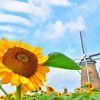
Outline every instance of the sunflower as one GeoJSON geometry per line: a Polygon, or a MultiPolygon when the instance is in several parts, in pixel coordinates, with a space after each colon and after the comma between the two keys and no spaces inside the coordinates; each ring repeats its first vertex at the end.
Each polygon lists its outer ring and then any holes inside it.
{"type": "Polygon", "coordinates": [[[87,86],[88,90],[93,90],[94,88],[94,86],[89,82],[85,82],[86,86],[87,86]]]}
{"type": "Polygon", "coordinates": [[[57,96],[61,96],[63,94],[60,92],[58,92],[54,95],[57,96]]]}
{"type": "Polygon", "coordinates": [[[72,95],[72,93],[71,92],[67,92],[63,95],[68,96],[72,95]]]}
{"type": "Polygon", "coordinates": [[[50,93],[56,92],[54,88],[50,86],[46,85],[46,93],[48,94],[52,94],[50,93]]]}
{"type": "Polygon", "coordinates": [[[74,90],[77,92],[83,92],[83,89],[79,87],[74,90]]]}
{"type": "Polygon", "coordinates": [[[2,95],[0,96],[0,100],[4,100],[5,97],[2,95]]]}
{"type": "Polygon", "coordinates": [[[10,84],[14,86],[18,86],[20,85],[22,86],[22,90],[25,92],[35,90],[33,89],[38,90],[39,88],[39,87],[44,85],[43,82],[44,81],[45,83],[46,79],[46,73],[49,72],[49,68],[47,66],[43,66],[43,64],[46,60],[47,62],[48,57],[43,55],[41,52],[42,52],[42,48],[40,47],[36,47],[32,46],[29,44],[25,43],[22,41],[13,40],[13,41],[5,39],[0,39],[0,77],[2,80],[2,84],[12,83],[10,84]]]}

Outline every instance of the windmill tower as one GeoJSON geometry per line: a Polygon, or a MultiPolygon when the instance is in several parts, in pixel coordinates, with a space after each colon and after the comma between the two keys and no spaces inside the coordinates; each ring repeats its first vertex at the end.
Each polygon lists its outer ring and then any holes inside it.
{"type": "Polygon", "coordinates": [[[83,57],[80,62],[81,68],[82,66],[81,77],[81,86],[82,86],[86,85],[84,83],[87,81],[91,83],[95,88],[100,89],[100,78],[96,69],[96,60],[99,60],[97,59],[91,59],[94,57],[100,55],[100,53],[95,54],[91,55],[88,57],[86,56],[83,43],[82,34],[80,31],[81,46],[82,48],[83,57]]]}

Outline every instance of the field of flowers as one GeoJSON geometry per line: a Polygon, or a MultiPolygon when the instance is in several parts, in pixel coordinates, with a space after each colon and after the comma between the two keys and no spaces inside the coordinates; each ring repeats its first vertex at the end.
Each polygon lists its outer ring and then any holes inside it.
{"type": "MultiPolygon", "coordinates": [[[[36,91],[32,91],[32,93],[23,95],[22,98],[22,100],[100,100],[100,90],[95,89],[89,82],[84,83],[87,85],[85,86],[84,86],[80,88],[80,87],[75,89],[75,92],[72,93],[67,91],[61,92],[57,92],[54,88],[50,86],[46,86],[46,91],[43,91],[40,87],[40,90],[36,91]]],[[[16,92],[15,92],[8,94],[9,98],[10,99],[6,98],[8,97],[3,95],[0,96],[0,100],[12,100],[16,100],[16,92]]]]}

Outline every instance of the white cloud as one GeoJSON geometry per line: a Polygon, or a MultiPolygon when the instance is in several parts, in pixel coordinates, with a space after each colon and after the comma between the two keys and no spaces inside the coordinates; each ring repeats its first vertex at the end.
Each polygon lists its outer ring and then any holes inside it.
{"type": "Polygon", "coordinates": [[[0,1],[0,9],[3,10],[12,11],[24,13],[32,15],[34,18],[34,16],[37,17],[41,18],[43,20],[47,19],[47,17],[51,15],[52,9],[50,6],[66,6],[67,7],[71,5],[71,1],[70,3],[69,0],[35,0],[37,1],[33,0],[28,0],[28,2],[23,2],[15,0],[2,0],[4,1],[0,1]]]}
{"type": "Polygon", "coordinates": [[[78,17],[77,18],[74,22],[73,20],[68,22],[62,23],[64,22],[60,21],[59,20],[53,23],[49,23],[44,29],[44,31],[40,32],[40,30],[37,30],[34,34],[35,38],[40,38],[41,36],[43,40],[54,40],[60,38],[65,35],[66,30],[67,32],[70,31],[75,32],[80,31],[84,31],[86,28],[85,22],[83,17],[80,16],[78,17]]]}
{"type": "Polygon", "coordinates": [[[0,1],[0,9],[2,10],[11,11],[23,13],[28,14],[30,17],[31,15],[34,20],[34,17],[37,17],[43,20],[48,19],[46,18],[50,15],[51,11],[51,8],[50,10],[49,6],[44,3],[42,3],[43,1],[42,2],[40,1],[38,5],[33,1],[32,0],[28,0],[28,2],[24,2],[13,0],[2,0],[4,1],[0,1]]]}
{"type": "Polygon", "coordinates": [[[53,40],[62,36],[63,36],[64,32],[65,32],[65,28],[64,24],[60,21],[56,21],[55,23],[51,23],[46,26],[45,30],[41,33],[40,32],[38,29],[35,33],[35,37],[38,38],[40,37],[40,35],[44,38],[48,40],[53,40]]]}
{"type": "Polygon", "coordinates": [[[36,16],[37,17],[39,17],[43,20],[47,19],[50,15],[51,17],[51,15],[53,11],[54,10],[50,7],[52,6],[57,6],[61,7],[59,6],[69,7],[71,4],[72,3],[68,1],[70,0],[32,0],[34,1],[30,0],[29,1],[29,3],[31,7],[31,10],[32,14],[36,16]]]}
{"type": "Polygon", "coordinates": [[[4,26],[5,25],[0,25],[0,31],[2,31],[13,32],[14,31],[13,28],[8,25],[4,26]]]}
{"type": "Polygon", "coordinates": [[[37,1],[33,0],[34,1],[30,0],[31,1],[36,4],[44,4],[50,6],[48,5],[55,6],[62,6],[66,7],[71,6],[71,2],[68,0],[35,0],[37,1]]]}
{"type": "Polygon", "coordinates": [[[60,21],[57,21],[53,24],[49,24],[46,28],[46,29],[42,34],[46,39],[48,36],[48,39],[55,39],[60,37],[63,36],[65,29],[65,28],[64,24],[60,21]]]}
{"type": "Polygon", "coordinates": [[[27,29],[23,29],[19,27],[15,26],[7,25],[0,25],[0,31],[4,32],[5,33],[6,32],[11,33],[15,32],[13,33],[17,34],[15,33],[20,34],[22,33],[23,34],[28,33],[28,30],[27,29]],[[17,30],[17,31],[16,32],[16,30],[17,30]]]}
{"type": "Polygon", "coordinates": [[[95,0],[97,1],[94,0],[90,1],[92,0],[88,0],[88,1],[79,6],[79,8],[80,12],[84,13],[87,17],[88,16],[92,14],[93,13],[95,13],[95,10],[99,8],[97,7],[100,7],[100,0],[95,0]]]}
{"type": "Polygon", "coordinates": [[[68,0],[44,0],[47,4],[57,6],[62,6],[66,7],[71,6],[71,2],[68,0]]]}
{"type": "Polygon", "coordinates": [[[13,23],[19,23],[23,24],[27,26],[30,26],[32,23],[28,20],[19,16],[10,15],[6,14],[0,14],[0,22],[4,22],[13,23]]]}
{"type": "Polygon", "coordinates": [[[41,20],[47,19],[50,15],[51,17],[51,15],[53,11],[52,7],[50,6],[57,6],[61,7],[59,6],[67,7],[71,6],[71,2],[68,1],[70,0],[32,0],[34,1],[30,0],[29,1],[29,3],[31,7],[31,10],[32,14],[36,16],[37,17],[39,17],[43,19],[41,20]]]}
{"type": "MultiPolygon", "coordinates": [[[[66,7],[71,5],[72,3],[68,0],[41,0],[43,1],[39,0],[28,0],[28,2],[24,2],[13,0],[2,0],[4,1],[0,1],[0,9],[11,11],[23,13],[29,14],[34,21],[37,20],[34,18],[39,18],[43,21],[47,19],[48,19],[52,12],[52,10],[51,5],[56,6],[66,6],[66,7]]],[[[81,17],[77,17],[79,18],[75,21],[66,22],[66,24],[62,23],[61,21],[57,21],[54,23],[50,23],[45,29],[42,33],[43,33],[43,37],[47,39],[54,39],[59,38],[64,35],[65,30],[67,30],[68,29],[72,31],[84,30],[85,28],[84,19],[81,17]],[[65,28],[66,26],[66,29],[65,28]]],[[[26,24],[24,25],[30,26],[32,24],[29,20],[29,19],[24,18],[20,16],[8,15],[4,14],[0,14],[0,21],[2,22],[17,23],[26,24]]],[[[38,32],[36,32],[39,36],[39,29],[38,32]]]]}
{"type": "MultiPolygon", "coordinates": [[[[20,15],[24,13],[25,14],[30,14],[30,5],[28,3],[22,2],[15,0],[0,0],[0,12],[1,10],[0,15],[0,22],[1,26],[0,24],[0,31],[8,33],[16,33],[14,34],[19,33],[28,33],[28,29],[32,24],[32,20],[30,18],[28,19],[27,20],[26,16],[22,16],[20,15]],[[28,27],[26,29],[22,29],[24,28],[20,25],[26,26],[24,27],[28,27]],[[4,11],[13,12],[11,13],[4,13],[4,11]],[[16,12],[22,13],[21,14],[17,14],[16,12]],[[4,25],[1,24],[2,22],[4,25]],[[14,14],[16,13],[16,15],[14,14]]],[[[12,35],[11,38],[12,38],[16,37],[12,35]]]]}
{"type": "Polygon", "coordinates": [[[15,39],[19,39],[18,38],[15,34],[8,33],[4,33],[6,34],[2,34],[0,37],[1,39],[3,37],[11,40],[15,39]]]}
{"type": "Polygon", "coordinates": [[[26,13],[30,13],[29,10],[30,12],[30,7],[28,3],[16,1],[17,0],[3,0],[1,1],[0,2],[0,9],[4,10],[13,11],[26,13]]]}
{"type": "MultiPolygon", "coordinates": [[[[71,2],[70,4],[69,0],[35,0],[37,1],[33,0],[28,0],[27,2],[23,2],[15,0],[4,0],[0,1],[0,9],[2,12],[0,12],[0,22],[4,23],[8,23],[19,24],[20,27],[20,24],[28,26],[28,27],[35,23],[37,21],[43,21],[47,20],[51,16],[53,11],[51,6],[70,6],[71,2]],[[16,15],[12,14],[14,13],[8,14],[4,14],[3,11],[13,12],[17,12],[21,13],[26,14],[30,17],[29,18],[28,20],[25,16],[20,16],[20,14],[16,15]],[[32,22],[33,20],[33,24],[32,22]]],[[[49,39],[53,39],[61,37],[64,33],[65,29],[65,27],[64,27],[62,22],[58,21],[56,22],[52,24],[52,23],[46,27],[46,30],[44,30],[43,35],[43,37],[49,39]],[[51,27],[50,29],[48,28],[51,27]],[[53,36],[52,34],[53,32],[53,36]],[[47,37],[48,35],[48,38],[47,37]]],[[[15,29],[17,29],[18,31],[17,33],[21,31],[22,31],[20,28],[20,31],[16,28],[11,26],[12,27],[8,26],[0,26],[1,31],[5,30],[3,31],[14,32],[15,34],[15,29]]],[[[38,31],[37,35],[39,33],[38,31]]]]}
{"type": "Polygon", "coordinates": [[[52,12],[50,7],[44,3],[42,2],[44,1],[41,1],[37,3],[35,1],[29,0],[28,4],[30,5],[30,12],[34,20],[34,16],[35,17],[39,18],[43,21],[47,19],[48,19],[48,18],[52,12]]]}
{"type": "Polygon", "coordinates": [[[66,24],[66,28],[70,30],[71,31],[75,32],[76,31],[81,31],[85,30],[86,27],[85,24],[84,18],[81,16],[80,16],[75,20],[77,21],[70,21],[67,23],[66,24]]]}

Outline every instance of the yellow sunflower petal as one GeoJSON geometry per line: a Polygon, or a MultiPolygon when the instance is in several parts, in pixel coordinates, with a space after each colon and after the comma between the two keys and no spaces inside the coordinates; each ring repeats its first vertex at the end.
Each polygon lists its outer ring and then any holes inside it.
{"type": "Polygon", "coordinates": [[[31,81],[29,81],[27,85],[27,87],[30,89],[28,90],[32,90],[31,91],[35,89],[35,88],[31,81]]]}
{"type": "Polygon", "coordinates": [[[0,62],[2,62],[3,56],[0,56],[0,62]]]}
{"type": "Polygon", "coordinates": [[[37,47],[33,52],[33,53],[37,54],[41,53],[43,49],[41,47],[37,47]]]}
{"type": "Polygon", "coordinates": [[[9,47],[8,41],[7,40],[3,41],[5,40],[1,40],[0,43],[0,47],[4,49],[8,49],[9,47]]]}
{"type": "Polygon", "coordinates": [[[42,81],[34,75],[33,77],[36,82],[37,83],[41,86],[43,86],[44,85],[42,81]]]}
{"type": "Polygon", "coordinates": [[[22,85],[22,95],[27,94],[25,93],[29,90],[26,85],[22,85]]]}
{"type": "Polygon", "coordinates": [[[23,76],[20,76],[20,82],[24,84],[27,84],[29,80],[27,80],[29,79],[23,76]]]}
{"type": "Polygon", "coordinates": [[[24,42],[22,46],[26,49],[29,50],[30,46],[30,44],[25,43],[24,42]]]}
{"type": "Polygon", "coordinates": [[[38,89],[39,89],[39,86],[38,85],[32,76],[31,77],[30,79],[34,85],[35,88],[38,89]]]}
{"type": "Polygon", "coordinates": [[[22,47],[32,52],[34,51],[36,47],[29,45],[31,44],[23,43],[21,46],[21,47],[24,46],[22,47]]]}
{"type": "Polygon", "coordinates": [[[21,40],[18,42],[20,42],[20,46],[21,48],[30,49],[28,48],[27,48],[27,44],[25,43],[21,40]]]}
{"type": "Polygon", "coordinates": [[[29,43],[28,45],[26,45],[28,50],[32,52],[37,48],[33,46],[32,47],[29,43]]]}
{"type": "Polygon", "coordinates": [[[0,72],[11,72],[11,70],[7,68],[2,65],[2,67],[0,64],[0,72]]]}
{"type": "Polygon", "coordinates": [[[4,76],[6,72],[0,72],[0,78],[4,77],[4,76]]]}
{"type": "Polygon", "coordinates": [[[5,52],[4,51],[4,50],[0,48],[0,56],[3,56],[5,52]]]}
{"type": "Polygon", "coordinates": [[[38,57],[38,64],[41,64],[48,60],[48,57],[43,55],[44,54],[39,54],[38,57]]]}
{"type": "Polygon", "coordinates": [[[2,68],[6,68],[5,67],[2,63],[1,61],[0,64],[0,69],[2,68]]]}
{"type": "Polygon", "coordinates": [[[48,67],[40,65],[38,65],[37,70],[42,73],[48,73],[50,70],[48,67]]]}
{"type": "Polygon", "coordinates": [[[18,45],[18,41],[16,40],[14,40],[12,44],[15,46],[13,47],[17,47],[18,45]]]}
{"type": "Polygon", "coordinates": [[[14,46],[12,47],[21,47],[21,41],[14,40],[14,42],[13,40],[11,44],[14,46]]]}
{"type": "Polygon", "coordinates": [[[15,46],[13,42],[13,41],[8,40],[10,41],[8,41],[9,47],[9,48],[13,48],[15,46]]]}
{"type": "Polygon", "coordinates": [[[8,46],[5,48],[4,47],[5,51],[7,47],[7,49],[14,47],[13,41],[5,39],[1,40],[8,46]]]}
{"type": "Polygon", "coordinates": [[[26,91],[28,91],[28,89],[27,85],[22,85],[22,88],[26,91]]]}
{"type": "Polygon", "coordinates": [[[19,75],[13,73],[11,80],[11,84],[14,85],[19,86],[20,84],[20,79],[19,75]]]}
{"type": "Polygon", "coordinates": [[[12,73],[6,72],[3,78],[2,79],[2,83],[5,84],[9,83],[11,80],[12,73]]]}
{"type": "Polygon", "coordinates": [[[41,80],[44,81],[46,81],[46,77],[45,74],[42,73],[38,71],[34,74],[41,80]]]}
{"type": "Polygon", "coordinates": [[[17,41],[14,42],[16,42],[16,46],[19,47],[24,48],[26,44],[21,40],[17,41]]]}
{"type": "Polygon", "coordinates": [[[9,41],[9,43],[10,45],[11,43],[10,48],[12,48],[16,46],[15,44],[15,40],[13,41],[9,41]]]}
{"type": "Polygon", "coordinates": [[[7,68],[1,63],[0,64],[0,72],[11,72],[11,70],[7,68]]]}
{"type": "Polygon", "coordinates": [[[30,50],[31,52],[35,50],[37,48],[33,46],[30,46],[30,50]]]}

